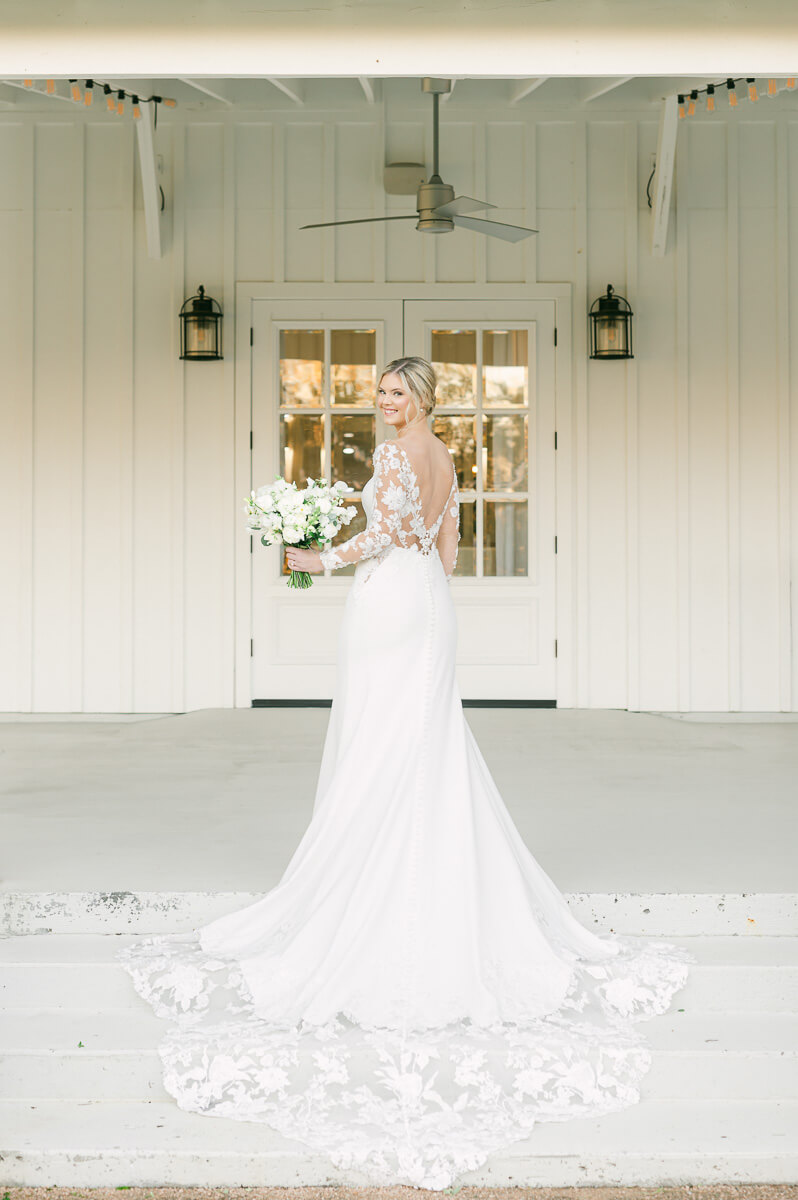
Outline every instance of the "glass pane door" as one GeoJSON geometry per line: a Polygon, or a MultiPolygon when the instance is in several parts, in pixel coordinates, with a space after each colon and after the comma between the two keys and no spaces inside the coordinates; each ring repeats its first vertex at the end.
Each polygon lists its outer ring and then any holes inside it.
{"type": "MultiPolygon", "coordinates": [[[[364,326],[344,325],[338,322],[317,322],[313,328],[284,327],[279,330],[278,379],[279,409],[279,474],[302,489],[309,478],[327,478],[328,482],[342,480],[356,491],[347,495],[347,502],[355,508],[356,516],[340,530],[332,545],[347,540],[365,528],[366,520],[362,505],[362,488],[372,474],[372,458],[377,436],[377,329],[364,326]]],[[[351,575],[354,571],[353,563],[338,570],[337,575],[351,575]]],[[[282,574],[288,573],[283,554],[280,569],[282,574]]]]}
{"type": "Polygon", "coordinates": [[[529,522],[530,328],[522,326],[499,328],[488,322],[470,322],[467,328],[431,328],[429,355],[439,379],[433,429],[449,448],[456,465],[461,496],[461,539],[455,575],[470,577],[527,577],[529,572],[528,526],[529,522]]]}

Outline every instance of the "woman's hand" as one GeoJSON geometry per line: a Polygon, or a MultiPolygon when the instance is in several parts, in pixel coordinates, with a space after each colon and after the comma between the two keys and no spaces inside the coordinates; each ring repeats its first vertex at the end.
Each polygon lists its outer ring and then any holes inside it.
{"type": "Polygon", "coordinates": [[[287,565],[290,570],[303,571],[311,574],[323,572],[323,567],[320,560],[320,552],[312,549],[307,549],[286,545],[285,548],[287,565]]]}

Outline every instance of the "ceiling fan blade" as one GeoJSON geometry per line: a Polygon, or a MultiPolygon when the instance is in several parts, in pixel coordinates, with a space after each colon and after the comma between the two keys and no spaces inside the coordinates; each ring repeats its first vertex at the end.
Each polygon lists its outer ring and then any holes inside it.
{"type": "Polygon", "coordinates": [[[498,207],[495,205],[465,196],[457,196],[452,200],[433,209],[435,216],[452,216],[498,207]]]}
{"type": "Polygon", "coordinates": [[[463,226],[487,235],[497,237],[509,242],[517,242],[538,231],[534,229],[466,216],[453,216],[452,220],[456,225],[463,226]]]}
{"type": "Polygon", "coordinates": [[[303,229],[317,228],[364,223],[370,223],[395,220],[411,220],[418,221],[418,213],[399,216],[382,217],[318,223],[306,225],[298,228],[303,229]]]}

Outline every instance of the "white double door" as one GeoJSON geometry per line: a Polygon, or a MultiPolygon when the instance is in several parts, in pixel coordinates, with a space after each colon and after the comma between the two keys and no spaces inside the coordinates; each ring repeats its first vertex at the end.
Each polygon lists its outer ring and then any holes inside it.
{"type": "MultiPolygon", "coordinates": [[[[450,449],[457,468],[461,499],[461,536],[457,572],[450,585],[458,617],[457,679],[464,699],[508,699],[552,704],[556,699],[555,386],[555,301],[422,300],[350,301],[260,299],[252,303],[252,487],[260,486],[281,475],[304,487],[307,476],[346,480],[359,513],[340,538],[350,537],[365,524],[359,494],[370,473],[373,446],[393,436],[376,407],[376,376],[387,362],[404,354],[419,354],[435,363],[439,384],[433,428],[450,449]]],[[[283,548],[265,547],[253,538],[251,697],[257,701],[328,699],[333,694],[338,627],[353,568],[314,577],[313,587],[301,592],[287,588],[283,548]]]]}

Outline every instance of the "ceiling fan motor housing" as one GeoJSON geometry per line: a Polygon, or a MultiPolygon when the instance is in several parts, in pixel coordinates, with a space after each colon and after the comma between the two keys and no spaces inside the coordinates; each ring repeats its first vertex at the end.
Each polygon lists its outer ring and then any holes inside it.
{"type": "Polygon", "coordinates": [[[435,233],[444,233],[454,229],[454,224],[451,218],[435,214],[433,210],[439,206],[451,202],[454,198],[454,188],[434,177],[430,182],[422,184],[418,190],[417,204],[419,215],[419,220],[416,226],[417,230],[435,233]]]}

